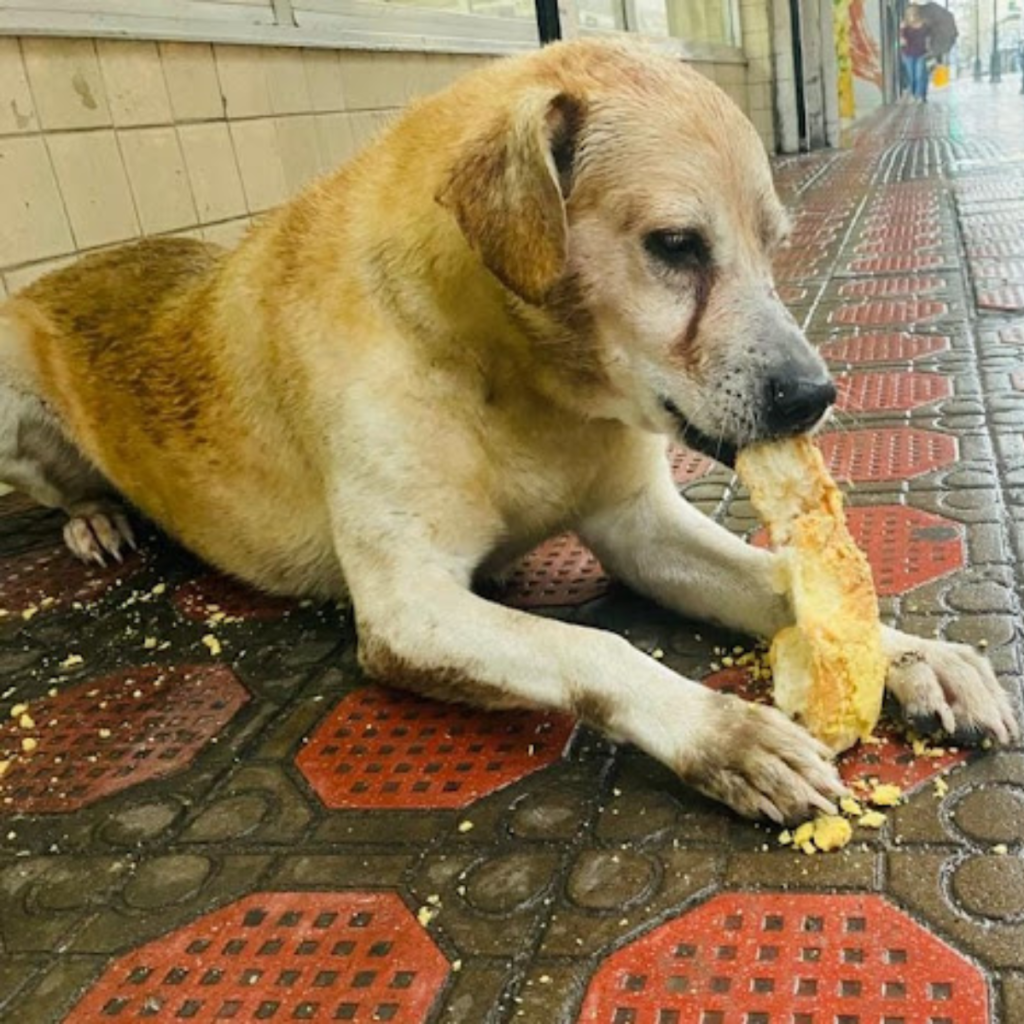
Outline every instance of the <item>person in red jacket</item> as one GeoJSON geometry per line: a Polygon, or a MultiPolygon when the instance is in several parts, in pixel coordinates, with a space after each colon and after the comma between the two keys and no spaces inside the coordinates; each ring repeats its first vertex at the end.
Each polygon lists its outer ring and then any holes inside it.
{"type": "Polygon", "coordinates": [[[901,51],[908,84],[911,93],[916,102],[926,103],[929,75],[927,62],[929,29],[925,22],[917,5],[912,3],[907,7],[901,26],[902,45],[901,51]]]}

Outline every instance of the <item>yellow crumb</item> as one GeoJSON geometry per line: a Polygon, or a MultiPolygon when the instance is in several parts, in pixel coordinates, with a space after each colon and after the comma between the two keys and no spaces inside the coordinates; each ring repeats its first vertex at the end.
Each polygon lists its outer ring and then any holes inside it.
{"type": "Polygon", "coordinates": [[[793,843],[793,833],[787,829],[780,833],[778,840],[781,845],[789,845],[793,843]]]}
{"type": "Polygon", "coordinates": [[[837,815],[821,815],[813,823],[814,830],[813,841],[815,846],[822,851],[830,851],[842,848],[848,844],[852,837],[852,827],[846,819],[837,815]]]}
{"type": "Polygon", "coordinates": [[[30,753],[36,750],[38,746],[38,742],[35,738],[29,737],[22,738],[21,744],[22,750],[26,753],[30,753]]]}
{"type": "Polygon", "coordinates": [[[207,634],[202,638],[202,642],[209,650],[214,657],[219,656],[222,651],[222,646],[218,638],[211,634],[207,634]]]}
{"type": "Polygon", "coordinates": [[[157,644],[157,639],[153,637],[148,637],[144,639],[143,645],[144,649],[151,650],[156,648],[157,644]]]}
{"type": "Polygon", "coordinates": [[[863,827],[874,829],[880,829],[885,823],[887,819],[885,815],[878,811],[870,810],[858,818],[858,824],[863,827]]]}
{"type": "Polygon", "coordinates": [[[105,739],[111,737],[111,730],[108,728],[102,728],[98,730],[98,734],[101,739],[105,739]]]}
{"type": "Polygon", "coordinates": [[[10,760],[4,760],[0,762],[0,778],[6,773],[10,766],[11,762],[10,760]]]}
{"type": "Polygon", "coordinates": [[[33,605],[24,609],[21,614],[24,621],[29,621],[39,612],[39,608],[33,605]]]}
{"type": "Polygon", "coordinates": [[[422,927],[427,927],[430,923],[439,913],[438,909],[428,906],[421,906],[417,913],[417,920],[422,927]]]}
{"type": "Polygon", "coordinates": [[[893,784],[880,784],[875,786],[870,795],[870,802],[876,806],[884,806],[888,807],[895,806],[899,803],[902,797],[902,791],[900,787],[893,784]]]}
{"type": "Polygon", "coordinates": [[[1008,846],[1004,843],[993,845],[992,852],[997,855],[1006,855],[1008,852],[1008,846]]]}
{"type": "Polygon", "coordinates": [[[83,664],[84,659],[81,655],[75,654],[71,654],[60,663],[60,667],[66,669],[74,667],[83,664]]]}
{"type": "Polygon", "coordinates": [[[814,821],[808,821],[800,825],[795,831],[793,835],[793,844],[799,847],[802,847],[812,840],[814,832],[814,821]]]}
{"type": "Polygon", "coordinates": [[[466,833],[470,831],[474,828],[474,823],[469,820],[464,820],[459,823],[458,828],[459,833],[466,833]]]}
{"type": "Polygon", "coordinates": [[[852,817],[859,817],[864,813],[861,805],[858,801],[851,797],[842,797],[839,802],[841,810],[846,814],[852,817]]]}
{"type": "Polygon", "coordinates": [[[935,795],[937,799],[941,799],[948,793],[949,789],[948,783],[944,778],[940,777],[935,779],[934,786],[935,795]]]}
{"type": "Polygon", "coordinates": [[[28,711],[29,707],[28,703],[17,703],[10,710],[10,716],[13,718],[19,718],[28,711]]]}
{"type": "Polygon", "coordinates": [[[18,726],[22,729],[29,730],[35,728],[35,721],[28,713],[24,713],[18,717],[18,726]]]}

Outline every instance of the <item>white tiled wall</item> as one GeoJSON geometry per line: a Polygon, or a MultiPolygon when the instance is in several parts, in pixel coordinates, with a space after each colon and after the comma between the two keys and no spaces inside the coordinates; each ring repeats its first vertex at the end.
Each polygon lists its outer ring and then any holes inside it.
{"type": "Polygon", "coordinates": [[[312,177],[344,161],[413,96],[436,90],[486,58],[433,54],[371,53],[84,39],[0,38],[0,296],[11,293],[81,252],[152,234],[189,233],[227,246],[237,243],[253,216],[285,200],[312,177]]]}
{"type": "MultiPolygon", "coordinates": [[[[341,163],[380,129],[411,99],[438,89],[488,58],[457,55],[317,50],[134,41],[42,38],[0,38],[0,295],[13,292],[81,252],[152,234],[185,233],[227,245],[235,245],[254,216],[284,201],[312,177],[341,163]]],[[[767,86],[748,82],[745,64],[703,64],[699,67],[737,100],[764,122],[767,86]]]]}

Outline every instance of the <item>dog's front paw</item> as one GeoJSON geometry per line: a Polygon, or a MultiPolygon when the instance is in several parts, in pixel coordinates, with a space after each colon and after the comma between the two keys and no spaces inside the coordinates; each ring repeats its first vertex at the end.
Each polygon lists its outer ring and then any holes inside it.
{"type": "Polygon", "coordinates": [[[893,630],[886,630],[884,641],[886,652],[890,659],[887,687],[901,706],[908,724],[923,736],[942,729],[960,744],[973,745],[989,740],[1006,745],[1020,738],[1020,726],[1008,696],[1000,685],[988,660],[967,645],[918,638],[893,630]]]}
{"type": "Polygon", "coordinates": [[[716,695],[708,708],[707,726],[698,733],[693,744],[679,758],[675,767],[683,780],[710,797],[722,801],[747,818],[768,818],[780,824],[803,822],[819,812],[837,813],[832,800],[847,793],[832,761],[831,751],[775,708],[747,703],[733,696],[716,695]]]}

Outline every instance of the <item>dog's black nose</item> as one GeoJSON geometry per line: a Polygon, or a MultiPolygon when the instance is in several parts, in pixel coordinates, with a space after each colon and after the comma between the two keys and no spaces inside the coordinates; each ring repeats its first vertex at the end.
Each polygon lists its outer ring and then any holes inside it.
{"type": "Polygon", "coordinates": [[[808,377],[787,374],[770,377],[767,383],[767,424],[769,433],[777,435],[798,434],[813,427],[836,400],[837,392],[834,384],[829,378],[820,376],[808,377]]]}

